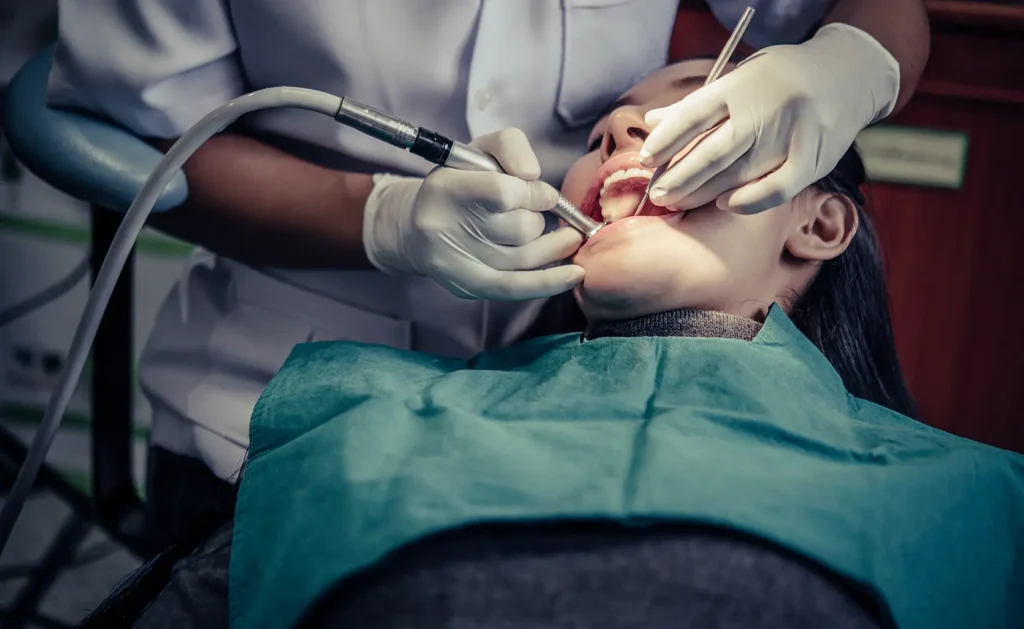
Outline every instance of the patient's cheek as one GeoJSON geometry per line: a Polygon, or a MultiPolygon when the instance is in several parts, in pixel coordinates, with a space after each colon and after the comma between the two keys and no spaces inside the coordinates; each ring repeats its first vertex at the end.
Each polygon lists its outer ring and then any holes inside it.
{"type": "Polygon", "coordinates": [[[594,151],[585,155],[575,162],[566,175],[562,182],[561,193],[570,201],[578,206],[584,202],[584,198],[598,170],[601,166],[601,160],[598,152],[594,151]]]}

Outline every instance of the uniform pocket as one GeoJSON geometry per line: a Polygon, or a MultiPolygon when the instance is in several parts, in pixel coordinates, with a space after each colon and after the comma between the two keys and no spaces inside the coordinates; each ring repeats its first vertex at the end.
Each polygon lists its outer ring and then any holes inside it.
{"type": "Polygon", "coordinates": [[[665,64],[679,0],[563,0],[563,53],[560,84],[556,108],[557,115],[568,129],[573,130],[591,123],[626,90],[646,75],[665,64]]]}

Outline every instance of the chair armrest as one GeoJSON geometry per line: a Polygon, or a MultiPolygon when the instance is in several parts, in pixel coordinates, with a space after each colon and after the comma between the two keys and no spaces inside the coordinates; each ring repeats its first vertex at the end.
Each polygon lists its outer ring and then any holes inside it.
{"type": "MultiPolygon", "coordinates": [[[[4,96],[3,128],[12,152],[30,171],[56,189],[94,205],[122,212],[127,210],[151,173],[163,156],[161,152],[126,130],[94,117],[47,106],[47,87],[53,56],[52,46],[34,57],[21,68],[12,80],[4,96]]],[[[165,188],[154,208],[154,212],[167,211],[182,204],[186,200],[188,192],[184,174],[179,170],[165,188]]]]}

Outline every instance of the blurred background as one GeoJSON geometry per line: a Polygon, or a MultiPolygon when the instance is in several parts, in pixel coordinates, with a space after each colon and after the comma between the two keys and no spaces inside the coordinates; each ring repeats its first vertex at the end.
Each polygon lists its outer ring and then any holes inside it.
{"type": "MultiPolygon", "coordinates": [[[[0,425],[7,434],[28,443],[35,432],[62,366],[91,285],[89,206],[46,185],[15,160],[0,132],[0,425]],[[61,294],[11,321],[36,295],[52,286],[61,294]]],[[[89,521],[88,513],[77,512],[65,497],[41,487],[30,501],[0,562],[0,628],[72,626],[94,608],[124,576],[140,564],[140,559],[89,521]]],[[[136,361],[161,303],[175,281],[190,247],[147,229],[137,246],[132,291],[132,350],[136,361]]],[[[56,38],[57,19],[56,0],[0,0],[0,93],[21,65],[56,38]]],[[[54,471],[84,497],[91,494],[90,426],[91,414],[91,364],[85,370],[48,460],[54,471]]],[[[150,410],[142,395],[134,394],[132,401],[132,418],[135,424],[132,464],[140,493],[144,487],[145,452],[150,410]]],[[[0,462],[0,481],[8,490],[16,469],[10,460],[0,462]]]]}
{"type": "MultiPolygon", "coordinates": [[[[1024,423],[1017,395],[1024,377],[1024,264],[1021,260],[1024,219],[1021,178],[1015,168],[1024,140],[1024,3],[930,1],[933,34],[932,59],[917,96],[897,118],[867,132],[858,140],[872,179],[869,195],[885,248],[900,357],[925,421],[944,430],[1024,453],[1024,423]]],[[[0,442],[30,441],[61,369],[91,284],[90,213],[86,204],[46,186],[13,157],[0,134],[0,442]]],[[[40,485],[15,531],[10,548],[0,560],[0,627],[69,627],[91,610],[141,560],[129,547],[94,524],[90,499],[94,475],[91,458],[94,377],[87,368],[48,460],[51,479],[40,485]]],[[[175,282],[191,246],[147,230],[137,245],[125,336],[118,347],[98,344],[96,352],[130,352],[131,399],[119,400],[132,421],[130,465],[139,497],[142,493],[150,409],[137,389],[134,366],[161,303],[175,282]]],[[[0,92],[23,63],[56,37],[56,0],[0,0],[0,92]]],[[[698,0],[682,0],[671,55],[675,58],[717,53],[727,35],[698,0]]],[[[0,454],[0,484],[8,490],[19,465],[15,450],[5,446],[0,454]]]]}

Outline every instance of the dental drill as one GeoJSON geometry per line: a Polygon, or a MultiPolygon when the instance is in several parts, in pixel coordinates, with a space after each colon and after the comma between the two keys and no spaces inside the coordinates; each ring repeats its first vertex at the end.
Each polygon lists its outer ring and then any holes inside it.
{"type": "MultiPolygon", "coordinates": [[[[440,166],[461,170],[484,171],[503,173],[503,169],[494,157],[467,145],[457,142],[422,127],[417,127],[405,121],[386,114],[348,98],[342,98],[339,110],[334,117],[337,121],[394,146],[410,152],[440,166]]],[[[557,205],[549,211],[585,236],[586,240],[590,238],[604,225],[590,218],[559,193],[557,205]]]]}
{"type": "MultiPolygon", "coordinates": [[[[66,362],[40,425],[6,502],[0,512],[0,555],[4,549],[58,430],[62,419],[82,372],[103,314],[130,252],[158,198],[173,176],[203,143],[244,115],[261,110],[280,108],[296,108],[318,112],[371,136],[442,166],[464,170],[504,172],[497,161],[490,155],[351,100],[314,90],[291,87],[277,87],[259,90],[239,97],[213,110],[182,135],[159,162],[126,212],[98,274],[72,341],[66,362]]],[[[603,226],[585,215],[560,194],[557,205],[550,211],[589,239],[603,226]]]]}

